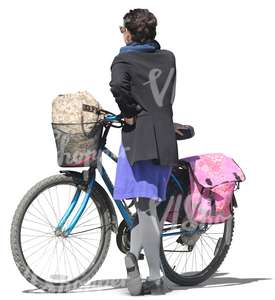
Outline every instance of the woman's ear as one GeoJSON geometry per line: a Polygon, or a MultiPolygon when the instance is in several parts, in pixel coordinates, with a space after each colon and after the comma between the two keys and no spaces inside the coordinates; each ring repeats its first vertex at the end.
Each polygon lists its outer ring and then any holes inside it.
{"type": "Polygon", "coordinates": [[[124,40],[126,44],[130,43],[132,41],[132,37],[131,33],[127,30],[124,34],[124,40]]]}

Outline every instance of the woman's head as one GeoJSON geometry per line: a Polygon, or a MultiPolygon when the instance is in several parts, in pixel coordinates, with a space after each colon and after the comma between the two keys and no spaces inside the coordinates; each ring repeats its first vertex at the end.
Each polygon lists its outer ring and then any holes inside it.
{"type": "Polygon", "coordinates": [[[152,13],[147,9],[134,9],[125,14],[123,18],[124,26],[120,29],[123,34],[125,42],[128,43],[132,41],[135,42],[139,42],[143,43],[144,42],[153,40],[156,36],[156,32],[157,20],[153,13],[152,13]]]}

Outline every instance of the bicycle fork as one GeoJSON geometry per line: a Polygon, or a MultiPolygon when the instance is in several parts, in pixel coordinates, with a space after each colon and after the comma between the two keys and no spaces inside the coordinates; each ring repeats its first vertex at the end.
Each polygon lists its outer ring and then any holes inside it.
{"type": "Polygon", "coordinates": [[[56,235],[60,235],[61,236],[66,237],[71,234],[72,231],[82,215],[88,203],[95,181],[95,170],[91,175],[88,182],[87,190],[85,194],[85,196],[80,206],[72,220],[64,230],[63,228],[64,226],[67,221],[71,215],[76,205],[77,204],[82,190],[80,186],[78,184],[76,191],[72,200],[68,208],[58,224],[55,231],[56,235]]]}

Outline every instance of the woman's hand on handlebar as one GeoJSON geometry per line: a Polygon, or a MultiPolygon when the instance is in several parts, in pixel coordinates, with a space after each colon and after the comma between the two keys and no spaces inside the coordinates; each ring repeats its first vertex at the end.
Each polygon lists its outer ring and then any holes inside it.
{"type": "MultiPolygon", "coordinates": [[[[134,125],[136,121],[136,116],[130,117],[123,117],[122,113],[118,114],[118,115],[111,113],[106,113],[104,117],[104,121],[110,124],[116,123],[120,123],[122,127],[125,124],[130,125],[134,125]]],[[[111,125],[111,126],[116,127],[118,126],[115,126],[111,125]]]]}
{"type": "Polygon", "coordinates": [[[102,119],[103,124],[104,124],[108,125],[112,127],[121,128],[125,122],[126,121],[122,120],[123,117],[121,113],[117,115],[113,113],[109,112],[105,114],[103,120],[102,119]],[[115,125],[115,123],[117,123],[120,125],[115,125]]]}
{"type": "Polygon", "coordinates": [[[108,121],[109,122],[114,122],[121,121],[122,117],[122,115],[120,114],[117,115],[112,113],[109,113],[104,115],[104,120],[108,121]]]}
{"type": "Polygon", "coordinates": [[[134,125],[136,120],[136,117],[129,117],[131,118],[124,117],[125,123],[129,125],[134,125]]]}

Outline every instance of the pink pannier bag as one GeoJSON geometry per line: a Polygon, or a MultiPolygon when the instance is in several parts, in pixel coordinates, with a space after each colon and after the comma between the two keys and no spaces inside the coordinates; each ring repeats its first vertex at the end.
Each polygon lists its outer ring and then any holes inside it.
{"type": "Polygon", "coordinates": [[[186,215],[190,221],[205,224],[210,224],[223,223],[232,216],[232,202],[236,185],[239,186],[239,182],[246,180],[243,172],[233,159],[220,153],[213,153],[184,158],[183,160],[188,163],[189,168],[190,192],[186,198],[184,204],[186,215]]]}

